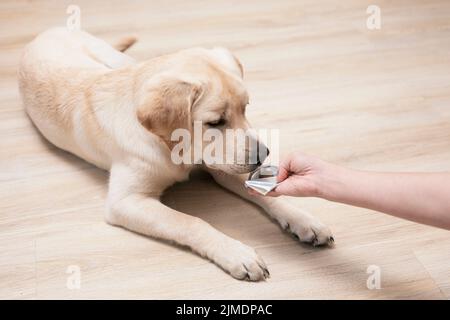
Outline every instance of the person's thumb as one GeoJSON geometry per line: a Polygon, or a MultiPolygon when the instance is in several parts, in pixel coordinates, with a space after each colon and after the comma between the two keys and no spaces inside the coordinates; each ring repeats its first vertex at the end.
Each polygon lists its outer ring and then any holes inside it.
{"type": "Polygon", "coordinates": [[[291,184],[289,180],[285,180],[281,182],[280,182],[276,188],[266,195],[275,197],[283,195],[292,195],[292,190],[291,184]]]}

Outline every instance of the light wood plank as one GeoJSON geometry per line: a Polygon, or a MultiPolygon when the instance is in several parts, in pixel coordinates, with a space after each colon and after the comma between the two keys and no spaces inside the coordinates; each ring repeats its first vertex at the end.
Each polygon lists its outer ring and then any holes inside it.
{"type": "MultiPolygon", "coordinates": [[[[333,249],[316,249],[301,245],[284,233],[257,208],[216,186],[206,174],[194,174],[193,181],[174,186],[163,198],[170,206],[204,219],[222,231],[256,248],[268,264],[272,277],[264,283],[247,283],[234,280],[212,264],[186,250],[107,225],[103,220],[107,173],[53,147],[42,139],[22,110],[15,75],[22,47],[39,32],[56,25],[64,25],[69,1],[5,1],[0,2],[0,190],[0,298],[29,299],[62,298],[263,298],[445,299],[450,299],[450,234],[445,231],[404,221],[378,213],[315,199],[290,199],[295,203],[313,212],[333,229],[337,243],[333,249]],[[81,268],[82,282],[80,290],[67,290],[67,268],[72,264],[81,268]],[[368,265],[380,266],[382,289],[367,290],[368,265]]],[[[83,1],[76,1],[82,9],[82,28],[111,42],[129,33],[137,35],[140,41],[128,52],[139,60],[188,47],[199,46],[227,46],[242,60],[251,100],[248,116],[255,127],[280,129],[282,155],[298,148],[337,163],[357,168],[377,170],[427,171],[450,170],[450,2],[441,0],[421,1],[377,1],[382,11],[382,29],[377,31],[366,30],[366,8],[371,3],[363,1],[264,0],[242,1],[83,1]]]]}

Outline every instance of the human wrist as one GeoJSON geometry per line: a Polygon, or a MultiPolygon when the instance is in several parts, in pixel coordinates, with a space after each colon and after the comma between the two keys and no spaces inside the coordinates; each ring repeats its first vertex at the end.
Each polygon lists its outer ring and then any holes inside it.
{"type": "Polygon", "coordinates": [[[335,201],[339,202],[342,194],[345,194],[347,186],[348,179],[351,175],[352,170],[332,164],[327,164],[322,173],[321,178],[318,184],[317,193],[317,197],[319,197],[331,201],[335,201]]]}

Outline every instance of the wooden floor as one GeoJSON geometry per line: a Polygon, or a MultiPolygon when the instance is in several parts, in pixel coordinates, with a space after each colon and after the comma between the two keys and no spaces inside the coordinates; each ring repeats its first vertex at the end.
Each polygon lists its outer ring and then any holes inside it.
{"type": "MultiPolygon", "coordinates": [[[[401,220],[371,211],[314,199],[292,199],[296,204],[313,212],[333,229],[337,243],[333,249],[316,249],[299,244],[268,219],[261,210],[216,186],[207,175],[197,174],[192,181],[172,187],[163,198],[169,206],[203,218],[222,231],[256,248],[268,264],[272,277],[263,283],[241,282],[233,279],[211,263],[183,249],[107,225],[103,220],[107,173],[51,146],[41,138],[23,112],[18,93],[15,73],[21,49],[39,32],[56,25],[65,25],[67,6],[74,1],[3,1],[0,7],[0,298],[29,299],[64,298],[234,298],[411,299],[450,299],[450,232],[401,220]],[[81,289],[69,290],[66,285],[69,266],[79,266],[81,273],[81,289]],[[381,273],[381,289],[369,290],[366,285],[370,265],[379,266],[381,273]]],[[[366,25],[368,1],[265,0],[181,1],[91,1],[75,1],[81,8],[81,28],[112,42],[126,34],[136,34],[140,40],[128,53],[141,60],[191,46],[225,46],[233,50],[243,63],[251,101],[248,116],[255,127],[280,129],[282,154],[295,150],[301,150],[340,164],[357,168],[375,170],[429,171],[450,170],[450,2],[443,0],[376,1],[381,9],[381,30],[367,30],[366,25]]]]}

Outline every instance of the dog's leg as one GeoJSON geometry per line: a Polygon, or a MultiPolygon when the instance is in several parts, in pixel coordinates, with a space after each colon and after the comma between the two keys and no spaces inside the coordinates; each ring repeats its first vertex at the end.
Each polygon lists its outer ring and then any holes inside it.
{"type": "MultiPolygon", "coordinates": [[[[157,196],[151,196],[142,192],[143,183],[136,178],[135,172],[123,166],[114,166],[111,171],[108,199],[108,209],[106,219],[111,224],[120,226],[138,233],[166,240],[173,241],[183,246],[187,246],[199,254],[210,259],[237,279],[245,279],[256,281],[265,279],[269,274],[263,261],[252,248],[245,245],[238,241],[223,234],[201,219],[174,210],[162,204],[157,196]]],[[[151,190],[151,186],[147,183],[145,190],[151,190]]]]}
{"type": "Polygon", "coordinates": [[[220,171],[212,170],[208,170],[218,184],[263,208],[271,217],[278,221],[282,228],[290,232],[297,237],[303,242],[311,243],[315,245],[331,244],[334,240],[332,236],[331,231],[316,218],[310,214],[294,206],[282,198],[278,198],[249,195],[244,185],[245,177],[226,174],[220,171]]]}

